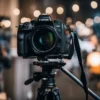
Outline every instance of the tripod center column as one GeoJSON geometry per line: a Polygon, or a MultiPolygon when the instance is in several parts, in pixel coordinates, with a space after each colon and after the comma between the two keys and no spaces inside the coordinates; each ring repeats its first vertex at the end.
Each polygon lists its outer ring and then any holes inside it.
{"type": "Polygon", "coordinates": [[[43,75],[44,73],[42,80],[42,85],[40,86],[45,87],[55,87],[56,86],[55,79],[55,69],[50,68],[46,67],[47,68],[43,68],[43,75]]]}

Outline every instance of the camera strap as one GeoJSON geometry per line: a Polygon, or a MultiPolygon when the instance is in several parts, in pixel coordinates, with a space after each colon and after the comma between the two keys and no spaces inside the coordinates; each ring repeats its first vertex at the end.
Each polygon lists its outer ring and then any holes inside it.
{"type": "Polygon", "coordinates": [[[86,100],[88,100],[88,91],[87,82],[85,74],[83,67],[81,53],[81,51],[79,43],[78,38],[76,33],[72,32],[72,37],[74,44],[75,49],[77,54],[78,59],[81,70],[81,75],[80,79],[81,77],[81,82],[83,83],[85,94],[86,92],[86,100]]]}

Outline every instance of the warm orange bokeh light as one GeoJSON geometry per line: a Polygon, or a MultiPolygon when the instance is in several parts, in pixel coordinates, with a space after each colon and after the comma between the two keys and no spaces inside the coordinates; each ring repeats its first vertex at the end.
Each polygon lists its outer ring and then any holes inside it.
{"type": "Polygon", "coordinates": [[[92,1],[91,4],[90,4],[93,9],[96,9],[98,7],[98,3],[96,1],[92,1]]]}
{"type": "Polygon", "coordinates": [[[89,18],[88,18],[85,23],[86,26],[89,27],[90,27],[94,24],[93,19],[89,18]]]}
{"type": "Polygon", "coordinates": [[[90,53],[87,57],[87,64],[90,68],[90,72],[96,74],[100,74],[100,52],[94,52],[90,53]]]}
{"type": "Polygon", "coordinates": [[[47,7],[45,11],[47,15],[48,13],[49,15],[53,13],[53,8],[51,7],[47,7]]]}
{"type": "Polygon", "coordinates": [[[60,15],[64,13],[64,8],[62,7],[58,7],[57,9],[57,13],[60,15]]]}
{"type": "Polygon", "coordinates": [[[99,45],[98,44],[98,40],[96,35],[92,35],[89,40],[90,40],[91,43],[95,46],[99,45]]]}
{"type": "Polygon", "coordinates": [[[74,12],[78,12],[80,8],[78,4],[74,4],[72,7],[72,9],[74,12]]]}

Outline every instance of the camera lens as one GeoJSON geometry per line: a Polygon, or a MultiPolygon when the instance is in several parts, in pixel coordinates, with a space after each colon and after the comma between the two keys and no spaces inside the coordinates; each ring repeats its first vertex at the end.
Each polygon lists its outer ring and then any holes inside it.
{"type": "Polygon", "coordinates": [[[44,46],[49,45],[47,46],[51,47],[53,43],[53,34],[50,32],[46,33],[48,34],[43,33],[45,34],[41,36],[41,33],[39,37],[39,41],[40,45],[44,46]]]}
{"type": "Polygon", "coordinates": [[[41,52],[46,52],[50,50],[55,46],[56,42],[56,37],[55,32],[47,28],[44,29],[43,27],[42,29],[38,29],[34,34],[32,40],[33,47],[37,50],[41,52]]]}

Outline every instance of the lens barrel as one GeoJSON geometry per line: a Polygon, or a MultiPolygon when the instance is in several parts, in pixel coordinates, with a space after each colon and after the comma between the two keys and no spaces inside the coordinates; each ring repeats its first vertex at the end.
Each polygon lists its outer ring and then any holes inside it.
{"type": "Polygon", "coordinates": [[[31,43],[32,41],[32,46],[33,48],[36,52],[45,53],[49,52],[55,48],[57,43],[57,34],[55,30],[50,26],[42,26],[40,27],[36,28],[38,29],[34,29],[37,30],[33,33],[31,43]]]}

